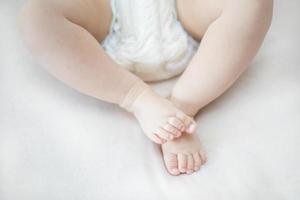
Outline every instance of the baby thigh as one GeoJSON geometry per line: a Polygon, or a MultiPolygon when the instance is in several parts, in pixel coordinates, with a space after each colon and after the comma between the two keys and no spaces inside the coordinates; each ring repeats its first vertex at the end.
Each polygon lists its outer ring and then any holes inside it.
{"type": "Polygon", "coordinates": [[[222,1],[222,7],[214,6],[206,0],[195,0],[195,2],[201,2],[202,4],[195,3],[193,7],[188,8],[178,7],[179,13],[179,17],[188,32],[195,37],[201,39],[201,42],[197,52],[192,59],[187,68],[174,87],[172,94],[173,99],[177,100],[178,104],[183,104],[189,107],[188,112],[194,114],[204,106],[218,97],[230,87],[245,69],[256,54],[263,41],[271,22],[273,4],[272,0],[254,0],[250,1],[244,0],[232,0],[222,1]],[[200,18],[201,15],[197,13],[197,4],[199,10],[203,11],[203,7],[207,8],[206,16],[200,18]],[[187,11],[193,11],[192,15],[187,11]]]}

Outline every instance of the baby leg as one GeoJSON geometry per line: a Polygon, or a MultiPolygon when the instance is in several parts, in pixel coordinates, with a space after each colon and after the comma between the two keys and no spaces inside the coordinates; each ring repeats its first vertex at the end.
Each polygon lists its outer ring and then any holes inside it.
{"type": "MultiPolygon", "coordinates": [[[[256,0],[252,1],[242,0],[230,0],[225,3],[221,13],[208,27],[201,42],[199,49],[191,61],[188,67],[176,84],[171,95],[171,101],[186,113],[193,116],[203,107],[215,99],[231,86],[243,71],[256,54],[270,25],[272,14],[272,0],[256,0]]],[[[192,165],[196,164],[196,159],[189,158],[199,151],[200,157],[204,157],[203,152],[196,136],[183,135],[181,138],[167,143],[162,146],[166,165],[170,172],[177,176],[181,172],[191,171],[193,169],[199,168],[192,165]]],[[[192,32],[197,33],[198,29],[192,32]]]]}
{"type": "Polygon", "coordinates": [[[215,99],[231,86],[234,82],[245,69],[249,63],[253,58],[261,45],[270,24],[272,15],[272,0],[256,0],[252,1],[242,0],[229,0],[222,11],[219,17],[210,24],[202,39],[201,44],[197,52],[191,61],[188,67],[178,81],[173,90],[172,95],[172,99],[176,102],[177,100],[186,107],[186,112],[191,115],[195,114],[203,107],[215,99]]]}
{"type": "Polygon", "coordinates": [[[151,88],[136,76],[120,67],[109,57],[101,47],[98,40],[102,40],[108,32],[111,19],[110,5],[108,0],[88,0],[84,1],[78,0],[45,0],[41,1],[35,0],[30,0],[24,7],[21,12],[19,19],[21,32],[26,43],[32,52],[38,60],[49,72],[62,81],[80,92],[111,103],[115,103],[134,113],[147,136],[157,143],[162,143],[168,140],[181,135],[181,131],[185,130],[192,133],[195,129],[194,123],[191,117],[187,116],[168,101],[162,98],[151,90],[151,88]]]}

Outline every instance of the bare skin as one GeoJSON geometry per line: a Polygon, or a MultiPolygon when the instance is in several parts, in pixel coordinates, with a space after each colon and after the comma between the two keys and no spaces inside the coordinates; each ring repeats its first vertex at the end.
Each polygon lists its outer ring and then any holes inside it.
{"type": "MultiPolygon", "coordinates": [[[[187,31],[196,39],[201,39],[201,43],[198,50],[185,71],[179,79],[174,88],[170,97],[172,102],[189,115],[193,116],[202,108],[219,96],[229,88],[246,68],[257,52],[271,23],[273,3],[272,0],[256,0],[252,1],[242,0],[214,0],[210,1],[206,0],[177,0],[177,7],[179,19],[187,31]]],[[[172,175],[178,175],[184,173],[191,173],[198,170],[202,164],[206,163],[206,156],[196,135],[192,136],[185,134],[176,140],[162,145],[165,163],[168,170],[172,175]],[[190,159],[197,153],[200,155],[201,163],[195,159],[190,159]]]]}
{"type": "MultiPolygon", "coordinates": [[[[188,131],[193,133],[195,128],[191,128],[192,121],[189,116],[193,116],[202,108],[227,90],[245,69],[257,52],[270,25],[272,13],[272,0],[223,0],[219,1],[199,0],[177,0],[178,17],[186,30],[196,39],[201,40],[200,47],[185,71],[179,79],[173,90],[169,101],[158,96],[151,91],[146,93],[146,99],[155,99],[148,103],[156,110],[167,109],[162,113],[151,113],[152,118],[148,119],[148,115],[142,105],[144,101],[136,101],[134,113],[143,127],[148,130],[145,124],[149,124],[156,115],[164,121],[161,125],[160,133],[152,134],[156,132],[153,128],[148,135],[153,141],[163,144],[162,149],[166,167],[170,174],[175,175],[196,172],[206,161],[206,156],[197,135],[182,133],[188,131]],[[169,116],[177,119],[177,123],[168,121],[169,116]],[[179,125],[180,121],[184,128],[179,125]]],[[[20,15],[20,28],[26,42],[34,54],[47,70],[59,79],[79,91],[105,101],[121,104],[121,100],[137,82],[142,89],[135,99],[143,99],[144,89],[144,83],[140,79],[129,72],[119,67],[105,52],[98,43],[103,40],[108,33],[111,17],[110,4],[108,0],[30,0],[23,9],[20,15]],[[106,93],[107,87],[114,88],[113,92],[106,93]],[[107,79],[106,74],[116,77],[107,79]]]]}

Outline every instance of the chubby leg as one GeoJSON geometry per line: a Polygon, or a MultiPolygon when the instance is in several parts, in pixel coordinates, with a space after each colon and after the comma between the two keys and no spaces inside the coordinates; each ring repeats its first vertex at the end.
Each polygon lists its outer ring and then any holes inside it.
{"type": "Polygon", "coordinates": [[[244,0],[228,0],[219,16],[211,23],[205,33],[200,46],[196,54],[174,88],[172,94],[172,99],[177,100],[184,104],[189,114],[193,115],[197,113],[199,109],[211,102],[229,88],[233,83],[245,69],[257,52],[270,25],[272,14],[272,0],[254,0],[250,1],[244,0]]]}
{"type": "Polygon", "coordinates": [[[147,136],[154,141],[158,143],[162,143],[180,136],[182,131],[194,132],[195,128],[193,120],[178,109],[167,100],[162,98],[152,91],[150,87],[136,76],[120,67],[108,56],[102,48],[99,43],[107,35],[111,20],[110,0],[30,0],[24,6],[19,17],[20,30],[27,45],[37,59],[49,72],[62,81],[77,90],[83,93],[108,102],[117,104],[131,112],[135,115],[147,136]]]}
{"type": "MultiPolygon", "coordinates": [[[[171,95],[171,101],[189,115],[193,116],[203,107],[215,99],[231,86],[234,82],[245,69],[257,52],[263,40],[271,22],[272,14],[272,0],[254,0],[250,1],[244,0],[232,0],[213,2],[215,1],[199,0],[192,7],[188,8],[188,4],[180,6],[180,0],[178,3],[179,17],[180,15],[180,8],[190,13],[181,13],[182,21],[188,31],[196,38],[201,38],[203,30],[206,30],[198,50],[186,70],[175,85],[171,95]],[[211,10],[211,15],[206,19],[191,18],[188,21],[187,15],[192,15],[197,16],[197,13],[210,13],[211,10]],[[195,5],[199,5],[200,11],[191,14],[190,12],[195,11],[195,5]],[[216,5],[222,4],[222,9],[218,6],[213,10],[212,2],[216,5]]],[[[189,140],[187,135],[183,135],[181,138],[163,145],[163,150],[165,157],[170,154],[177,154],[178,166],[186,169],[191,165],[187,158],[194,152],[200,152],[201,146],[194,141],[199,139],[195,136],[189,140]],[[183,153],[185,156],[178,156],[183,153]],[[183,148],[181,146],[188,146],[183,148]]]]}

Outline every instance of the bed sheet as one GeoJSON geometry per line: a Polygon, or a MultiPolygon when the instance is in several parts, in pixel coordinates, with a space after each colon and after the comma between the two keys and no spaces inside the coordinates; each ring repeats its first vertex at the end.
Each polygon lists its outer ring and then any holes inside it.
{"type": "MultiPolygon", "coordinates": [[[[275,1],[274,17],[270,31],[259,53],[248,69],[238,81],[228,92],[208,106],[197,116],[198,132],[208,155],[208,162],[197,174],[171,177],[164,168],[159,147],[146,139],[134,118],[117,107],[80,94],[61,83],[42,70],[27,51],[19,37],[15,21],[18,10],[24,1],[4,0],[0,4],[0,179],[0,200],[36,200],[73,199],[92,200],[97,199],[114,200],[118,199],[131,200],[165,199],[210,200],[224,199],[233,200],[271,199],[276,200],[286,199],[295,200],[300,199],[300,113],[300,61],[299,57],[300,33],[300,4],[299,0],[275,1]]],[[[168,95],[176,79],[151,85],[162,95],[168,95]]]]}

